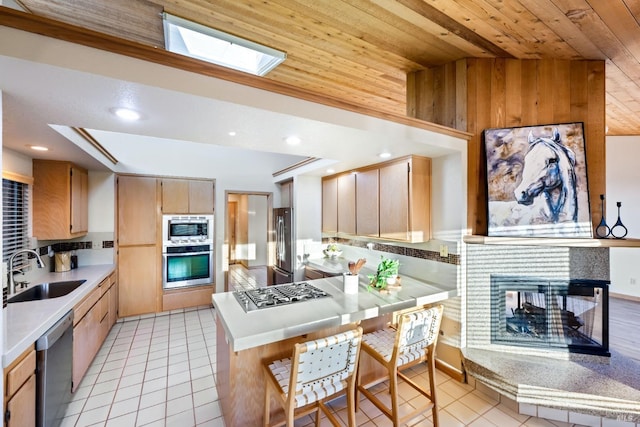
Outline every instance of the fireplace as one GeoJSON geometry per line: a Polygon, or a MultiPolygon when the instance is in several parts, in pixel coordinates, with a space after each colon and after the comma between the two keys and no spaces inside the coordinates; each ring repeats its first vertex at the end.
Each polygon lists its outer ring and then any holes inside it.
{"type": "Polygon", "coordinates": [[[495,275],[490,276],[491,288],[491,342],[497,344],[553,349],[564,349],[570,352],[590,354],[602,356],[610,356],[608,345],[608,289],[609,281],[585,279],[548,279],[535,277],[495,275]]]}

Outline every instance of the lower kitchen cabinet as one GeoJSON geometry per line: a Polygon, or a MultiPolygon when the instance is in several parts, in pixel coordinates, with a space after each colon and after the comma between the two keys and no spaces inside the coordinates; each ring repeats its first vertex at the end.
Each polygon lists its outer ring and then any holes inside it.
{"type": "Polygon", "coordinates": [[[342,274],[336,273],[331,273],[310,267],[311,266],[305,266],[305,280],[312,280],[324,278],[338,276],[342,274]]]}
{"type": "Polygon", "coordinates": [[[118,277],[119,311],[121,317],[151,313],[160,311],[158,305],[159,283],[158,276],[160,269],[158,265],[160,254],[154,244],[149,246],[142,246],[120,247],[118,251],[118,277]]]}
{"type": "Polygon", "coordinates": [[[22,427],[35,426],[36,420],[36,378],[35,374],[36,366],[36,355],[35,348],[33,346],[19,357],[9,366],[5,370],[5,408],[4,425],[8,427],[22,427]]]}
{"type": "Polygon", "coordinates": [[[102,281],[97,287],[74,308],[73,357],[72,391],[75,391],[109,332],[117,316],[110,313],[117,311],[116,302],[111,292],[117,293],[117,284],[115,280],[115,272],[102,281]]]}

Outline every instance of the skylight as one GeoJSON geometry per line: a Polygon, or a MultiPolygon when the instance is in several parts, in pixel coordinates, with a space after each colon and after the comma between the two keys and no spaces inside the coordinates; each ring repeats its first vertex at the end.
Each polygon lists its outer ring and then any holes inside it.
{"type": "Polygon", "coordinates": [[[260,76],[263,76],[285,60],[286,53],[198,24],[164,12],[163,16],[165,39],[165,48],[170,51],[220,65],[226,67],[260,76]]]}

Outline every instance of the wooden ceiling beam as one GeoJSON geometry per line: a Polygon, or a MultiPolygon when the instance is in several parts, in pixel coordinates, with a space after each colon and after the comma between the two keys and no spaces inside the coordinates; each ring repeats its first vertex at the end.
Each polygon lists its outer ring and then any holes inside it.
{"type": "Polygon", "coordinates": [[[472,44],[478,46],[497,57],[508,58],[515,58],[512,54],[485,38],[479,35],[478,32],[474,31],[436,8],[421,0],[397,0],[406,7],[415,11],[429,20],[435,23],[472,44]]]}

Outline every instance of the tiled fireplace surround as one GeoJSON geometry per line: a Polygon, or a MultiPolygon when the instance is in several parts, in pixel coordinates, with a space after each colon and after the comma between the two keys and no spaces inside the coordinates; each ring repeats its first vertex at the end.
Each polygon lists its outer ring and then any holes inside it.
{"type": "Polygon", "coordinates": [[[466,346],[463,350],[464,364],[467,374],[492,389],[517,402],[521,413],[592,426],[634,426],[640,422],[640,364],[612,351],[611,358],[535,348],[503,345],[491,343],[491,274],[559,279],[586,279],[609,280],[609,248],[542,246],[520,246],[469,244],[466,248],[467,277],[466,346]]]}

